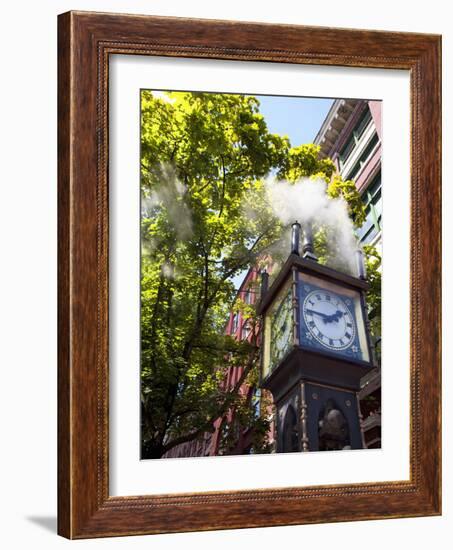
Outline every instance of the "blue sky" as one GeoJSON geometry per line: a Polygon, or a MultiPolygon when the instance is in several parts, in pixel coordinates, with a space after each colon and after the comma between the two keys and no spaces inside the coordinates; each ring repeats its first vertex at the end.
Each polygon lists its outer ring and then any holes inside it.
{"type": "Polygon", "coordinates": [[[306,98],[275,96],[256,96],[260,103],[260,111],[264,116],[270,131],[282,135],[288,135],[292,146],[295,146],[313,141],[333,102],[333,99],[306,98]]]}

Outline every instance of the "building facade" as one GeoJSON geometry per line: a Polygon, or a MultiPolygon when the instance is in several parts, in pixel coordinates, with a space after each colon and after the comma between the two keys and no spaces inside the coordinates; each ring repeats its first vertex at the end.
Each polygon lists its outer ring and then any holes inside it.
{"type": "Polygon", "coordinates": [[[332,159],[344,180],[353,180],[366,206],[366,221],[358,231],[358,237],[363,244],[370,244],[376,246],[381,252],[382,212],[381,181],[382,131],[382,114],[380,101],[353,100],[340,99],[334,102],[313,143],[320,146],[320,153],[322,157],[328,157],[332,159]]]}

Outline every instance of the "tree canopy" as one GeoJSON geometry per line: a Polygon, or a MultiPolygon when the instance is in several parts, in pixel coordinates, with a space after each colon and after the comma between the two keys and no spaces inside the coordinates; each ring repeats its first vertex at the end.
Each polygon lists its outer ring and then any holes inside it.
{"type": "MultiPolygon", "coordinates": [[[[212,429],[213,421],[235,406],[239,412],[245,398],[238,390],[246,379],[252,383],[257,369],[258,346],[255,340],[239,342],[225,334],[225,324],[232,307],[246,307],[237,303],[234,277],[251,267],[279,241],[285,228],[273,214],[266,199],[264,180],[270,173],[293,182],[303,176],[319,176],[328,183],[327,192],[332,197],[343,195],[358,226],[364,221],[364,208],[353,182],[345,182],[337,175],[332,160],[319,158],[319,147],[311,144],[292,147],[288,137],[270,133],[255,97],[239,95],[181,92],[158,94],[143,90],[141,100],[141,181],[142,203],[141,328],[141,351],[142,458],[157,458],[178,444],[194,439],[212,429]],[[241,367],[241,377],[233,389],[222,384],[227,368],[241,367]]],[[[265,433],[264,420],[245,414],[242,422],[255,423],[257,433],[265,433]]],[[[256,323],[252,311],[247,311],[251,323],[256,323]]]]}

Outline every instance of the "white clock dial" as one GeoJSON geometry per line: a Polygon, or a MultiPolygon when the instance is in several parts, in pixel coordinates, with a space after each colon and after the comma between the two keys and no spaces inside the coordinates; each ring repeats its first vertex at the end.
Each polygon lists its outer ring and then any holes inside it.
{"type": "Polygon", "coordinates": [[[303,316],[309,335],[325,347],[332,350],[344,350],[350,347],[354,341],[356,330],[354,318],[344,298],[332,292],[325,290],[314,290],[307,295],[303,303],[303,316]]]}

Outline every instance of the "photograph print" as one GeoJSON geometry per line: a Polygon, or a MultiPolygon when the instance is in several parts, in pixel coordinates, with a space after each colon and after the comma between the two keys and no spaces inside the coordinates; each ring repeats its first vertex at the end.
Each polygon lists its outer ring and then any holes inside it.
{"type": "Polygon", "coordinates": [[[141,278],[141,368],[141,459],[149,459],[370,449],[381,448],[381,289],[382,263],[381,101],[363,99],[296,97],[157,90],[140,90],[141,278]]]}

